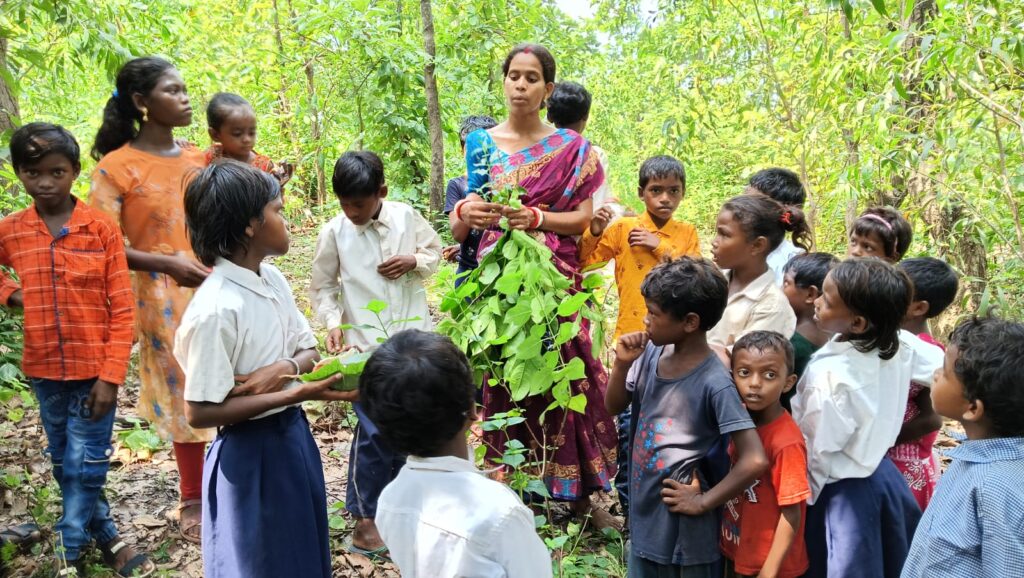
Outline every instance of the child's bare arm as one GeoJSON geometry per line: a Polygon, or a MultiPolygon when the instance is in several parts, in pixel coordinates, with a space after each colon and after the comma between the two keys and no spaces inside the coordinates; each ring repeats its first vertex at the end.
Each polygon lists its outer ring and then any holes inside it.
{"type": "Polygon", "coordinates": [[[744,490],[770,466],[756,429],[751,428],[732,432],[731,437],[736,449],[737,460],[735,465],[721,481],[705,493],[700,493],[699,482],[696,475],[692,484],[685,485],[671,478],[664,480],[664,487],[662,491],[663,500],[672,512],[687,515],[701,515],[723,504],[744,490]]]}
{"type": "Polygon", "coordinates": [[[311,371],[320,357],[318,352],[314,349],[305,349],[297,352],[293,357],[295,364],[283,359],[246,374],[235,375],[235,380],[238,385],[231,390],[230,397],[261,394],[279,391],[294,378],[294,374],[311,371]]]}
{"type": "Polygon", "coordinates": [[[329,387],[342,377],[339,373],[324,380],[306,383],[292,389],[257,395],[230,397],[219,403],[190,401],[186,403],[185,414],[190,426],[194,428],[204,428],[224,426],[242,422],[272,409],[315,399],[331,401],[354,401],[358,399],[358,391],[333,391],[329,387]]]}
{"type": "Polygon", "coordinates": [[[937,431],[942,428],[942,418],[934,410],[931,401],[929,388],[924,388],[913,398],[919,409],[920,413],[908,422],[904,423],[895,444],[900,444],[916,440],[927,434],[937,431]]]}
{"type": "Polygon", "coordinates": [[[615,357],[605,397],[606,409],[613,415],[618,415],[629,405],[631,397],[625,386],[627,375],[631,366],[642,354],[649,339],[646,332],[635,332],[621,336],[616,344],[615,357]]]}
{"type": "Polygon", "coordinates": [[[782,563],[799,533],[801,517],[800,503],[781,507],[781,512],[769,553],[757,578],[773,578],[777,576],[782,563]]]}

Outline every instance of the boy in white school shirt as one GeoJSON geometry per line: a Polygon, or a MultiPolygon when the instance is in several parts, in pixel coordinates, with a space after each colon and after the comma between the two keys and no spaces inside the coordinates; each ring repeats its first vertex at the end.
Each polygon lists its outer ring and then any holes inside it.
{"type": "MultiPolygon", "coordinates": [[[[336,353],[349,346],[367,351],[377,346],[381,332],[372,328],[380,325],[377,314],[366,309],[372,300],[384,301],[388,307],[378,314],[384,323],[405,320],[397,329],[408,328],[430,330],[432,326],[427,305],[424,281],[437,269],[442,249],[440,238],[423,217],[409,205],[385,200],[388,191],[380,158],[369,150],[344,153],[335,164],[332,185],[343,212],[326,224],[319,235],[309,291],[312,306],[329,332],[326,345],[329,352],[336,353]],[[339,326],[344,323],[352,326],[344,331],[339,326]]],[[[386,549],[374,524],[378,496],[385,485],[395,477],[404,462],[404,456],[392,450],[381,439],[373,422],[366,415],[360,402],[353,406],[359,419],[350,457],[346,507],[357,521],[348,550],[374,559],[386,557],[386,549]]]]}
{"type": "Polygon", "coordinates": [[[359,394],[365,409],[390,447],[409,456],[405,465],[380,496],[376,519],[378,528],[404,578],[511,577],[543,578],[552,576],[551,560],[547,549],[535,531],[533,514],[509,487],[489,479],[473,465],[465,434],[476,419],[475,383],[465,355],[444,335],[407,329],[396,334],[377,349],[367,363],[360,381],[359,394]]]}

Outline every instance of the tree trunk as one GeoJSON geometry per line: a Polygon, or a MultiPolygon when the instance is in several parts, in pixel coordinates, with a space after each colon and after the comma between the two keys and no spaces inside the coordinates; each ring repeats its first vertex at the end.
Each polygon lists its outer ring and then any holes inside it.
{"type": "MultiPolygon", "coordinates": [[[[859,145],[851,129],[844,127],[841,131],[847,155],[847,166],[856,168],[859,173],[859,145]]],[[[858,200],[856,195],[852,195],[846,202],[844,219],[846,235],[847,239],[852,231],[852,227],[858,215],[858,200]]],[[[840,16],[843,28],[843,36],[849,45],[852,38],[852,33],[850,23],[844,10],[840,10],[840,16]]],[[[845,84],[848,92],[853,95],[853,80],[848,73],[845,77],[845,84]]],[[[852,49],[848,48],[841,56],[845,59],[850,58],[852,49]]]]}
{"type": "Polygon", "coordinates": [[[307,83],[307,94],[310,112],[310,138],[314,144],[314,158],[316,181],[316,195],[318,205],[323,205],[326,201],[326,179],[323,154],[323,145],[321,125],[321,112],[318,106],[315,81],[314,60],[311,58],[306,60],[304,67],[307,83]]]}
{"type": "Polygon", "coordinates": [[[434,73],[435,69],[435,44],[431,0],[420,0],[420,5],[423,28],[423,38],[427,61],[425,67],[425,87],[427,106],[428,129],[431,149],[429,208],[432,214],[438,214],[443,207],[443,181],[444,161],[443,138],[436,80],[434,73]]]}
{"type": "Polygon", "coordinates": [[[278,117],[283,133],[288,136],[293,158],[289,160],[297,165],[301,159],[301,147],[299,137],[295,127],[294,117],[292,107],[287,94],[288,82],[288,66],[285,56],[285,49],[283,38],[278,0],[272,0],[274,36],[277,53],[276,58],[279,75],[279,85],[277,93],[277,101],[278,117]]]}
{"type": "Polygon", "coordinates": [[[8,74],[0,75],[0,132],[4,132],[12,129],[16,127],[16,119],[21,116],[14,88],[8,85],[3,78],[10,76],[7,64],[7,52],[8,46],[7,39],[0,35],[0,69],[8,74]]]}

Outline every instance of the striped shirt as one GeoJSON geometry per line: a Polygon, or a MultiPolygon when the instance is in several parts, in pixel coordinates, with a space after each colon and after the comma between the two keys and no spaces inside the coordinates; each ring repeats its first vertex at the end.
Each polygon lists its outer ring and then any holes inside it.
{"type": "Polygon", "coordinates": [[[1024,437],[968,440],[947,453],[953,460],[947,472],[940,478],[936,491],[919,524],[902,574],[903,578],[986,577],[1015,578],[1024,577],[1024,481],[1024,437]]]}
{"type": "Polygon", "coordinates": [[[54,238],[33,206],[0,220],[0,265],[12,268],[20,279],[20,285],[4,272],[0,270],[0,304],[6,304],[15,291],[22,289],[24,306],[24,349],[22,367],[26,376],[60,381],[98,378],[120,385],[125,379],[132,343],[135,309],[123,240],[120,230],[102,213],[78,200],[68,221],[54,238]]]}

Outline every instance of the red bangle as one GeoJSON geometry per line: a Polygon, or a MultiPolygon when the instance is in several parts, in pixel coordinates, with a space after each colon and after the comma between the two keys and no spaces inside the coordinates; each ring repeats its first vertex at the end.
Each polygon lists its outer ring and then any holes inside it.
{"type": "Polygon", "coordinates": [[[461,210],[464,205],[468,202],[468,199],[463,199],[456,203],[454,208],[454,212],[457,220],[464,222],[461,215],[461,210]]]}
{"type": "Polygon", "coordinates": [[[535,207],[529,207],[534,213],[536,218],[535,222],[531,225],[530,229],[538,229],[542,224],[544,220],[543,212],[539,208],[535,207]]]}

